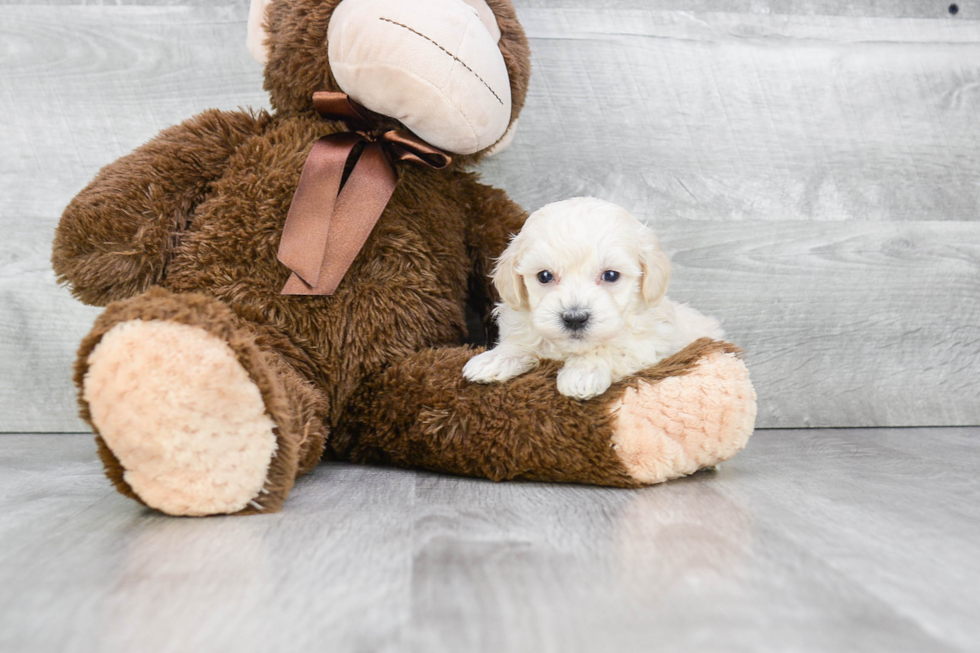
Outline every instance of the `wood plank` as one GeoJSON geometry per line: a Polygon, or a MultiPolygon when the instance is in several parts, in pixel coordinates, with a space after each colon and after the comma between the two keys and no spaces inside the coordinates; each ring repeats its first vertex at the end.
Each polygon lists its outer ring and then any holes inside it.
{"type": "Polygon", "coordinates": [[[301,480],[288,512],[248,519],[180,520],[157,514],[117,494],[104,480],[91,436],[0,436],[0,501],[5,517],[0,524],[0,651],[167,651],[176,632],[183,651],[244,650],[381,650],[392,641],[408,619],[412,553],[409,543],[415,479],[413,474],[384,472],[364,466],[317,470],[318,484],[301,480]],[[57,615],[60,621],[55,629],[48,620],[57,615]]]}
{"type": "MultiPolygon", "coordinates": [[[[821,15],[867,17],[872,16],[896,18],[903,17],[957,19],[974,19],[980,17],[980,11],[972,3],[936,2],[923,2],[919,0],[879,0],[857,3],[841,0],[513,0],[518,10],[543,8],[551,9],[592,8],[636,9],[665,11],[716,12],[774,15],[821,15]],[[949,8],[951,4],[956,4],[956,10],[953,14],[949,8]]],[[[178,5],[200,6],[221,4],[247,6],[251,0],[0,0],[0,5],[178,5]]]]}
{"type": "Polygon", "coordinates": [[[695,223],[688,221],[664,221],[655,225],[676,265],[670,295],[721,318],[729,338],[747,350],[747,361],[759,395],[760,427],[980,424],[980,226],[976,223],[839,223],[828,229],[826,224],[801,222],[695,223]]]}
{"type": "Polygon", "coordinates": [[[920,0],[877,0],[861,2],[846,0],[513,0],[519,10],[534,9],[632,9],[662,11],[679,11],[697,13],[711,12],[768,15],[794,15],[813,16],[817,15],[863,17],[885,17],[889,18],[912,17],[918,18],[967,19],[980,17],[980,11],[971,3],[958,2],[955,15],[950,13],[948,6],[954,2],[924,2],[920,0]]]}
{"type": "MultiPolygon", "coordinates": [[[[702,219],[928,220],[976,218],[980,201],[980,164],[973,155],[980,133],[973,118],[980,103],[980,22],[771,16],[618,10],[528,10],[520,12],[535,49],[535,80],[514,148],[486,166],[488,175],[530,207],[575,193],[605,194],[642,213],[702,219]],[[549,168],[548,184],[532,172],[549,168]],[[560,173],[549,163],[566,161],[560,173]]],[[[260,70],[243,49],[241,7],[11,7],[0,32],[10,51],[0,87],[7,109],[0,133],[15,155],[0,162],[0,185],[12,214],[51,219],[98,169],[165,127],[207,107],[265,106],[260,70]]]]}
{"type": "Polygon", "coordinates": [[[62,209],[101,167],[132,150],[164,128],[212,106],[229,109],[266,103],[261,68],[244,50],[245,5],[203,5],[197,7],[7,6],[0,32],[0,139],[5,145],[5,156],[0,158],[0,227],[9,236],[0,245],[0,356],[4,373],[0,379],[0,431],[79,431],[86,427],[77,417],[71,374],[74,352],[100,310],[82,306],[56,285],[49,261],[52,236],[62,209]]]}
{"type": "Polygon", "coordinates": [[[90,436],[0,435],[0,647],[4,651],[177,651],[215,650],[448,651],[804,651],[973,651],[980,632],[975,616],[980,600],[980,509],[975,461],[980,453],[980,428],[763,431],[718,471],[638,491],[527,483],[495,483],[408,471],[325,464],[301,481],[280,514],[245,518],[176,519],[160,516],[115,493],[102,475],[90,436]]]}
{"type": "Polygon", "coordinates": [[[535,66],[528,101],[512,148],[485,166],[487,177],[529,208],[573,195],[597,195],[620,203],[640,215],[708,220],[976,220],[980,214],[980,128],[975,118],[980,110],[980,22],[878,18],[671,12],[592,8],[523,10],[520,15],[532,39],[535,66]]]}
{"type": "Polygon", "coordinates": [[[3,373],[0,379],[0,432],[21,431],[69,432],[88,429],[77,416],[76,392],[72,380],[75,353],[81,340],[88,332],[101,309],[83,306],[71,298],[66,290],[57,286],[44,252],[35,252],[31,259],[0,267],[0,359],[3,373]],[[35,268],[27,274],[16,269],[27,265],[35,268]]]}
{"type": "MultiPolygon", "coordinates": [[[[722,466],[722,471],[626,496],[618,492],[501,484],[491,487],[439,477],[419,481],[419,503],[440,516],[416,527],[415,594],[424,650],[577,650],[672,651],[689,649],[695,640],[710,650],[944,650],[972,646],[972,633],[943,631],[930,615],[945,608],[967,623],[977,601],[975,589],[962,587],[962,579],[976,577],[980,567],[972,561],[962,575],[945,567],[952,560],[967,560],[978,533],[975,524],[961,529],[959,510],[976,511],[965,498],[954,499],[939,515],[925,517],[931,509],[907,478],[913,469],[929,474],[933,491],[951,498],[953,486],[964,490],[977,486],[964,459],[948,467],[957,449],[931,439],[932,431],[898,432],[812,431],[758,432],[745,453],[722,466]],[[890,562],[878,566],[866,557],[868,551],[882,552],[898,541],[905,545],[884,555],[890,562]],[[955,597],[945,596],[923,579],[939,579],[941,587],[961,586],[955,597]],[[916,438],[915,454],[888,449],[893,441],[907,445],[916,438]],[[800,624],[826,619],[837,625],[821,631],[800,624]],[[919,547],[936,546],[936,556],[919,556],[919,547]],[[879,468],[871,476],[863,473],[872,459],[879,468]],[[896,613],[910,620],[894,631],[896,613]],[[821,605],[818,618],[806,606],[821,605]],[[464,628],[446,628],[444,624],[467,624],[464,628]]],[[[976,451],[976,430],[963,434],[963,446],[976,451]]],[[[959,432],[949,438],[960,444],[959,432]]]]}
{"type": "Polygon", "coordinates": [[[242,7],[248,8],[251,0],[0,0],[0,5],[41,6],[45,5],[68,6],[72,5],[93,6],[106,6],[110,7],[121,6],[211,6],[226,5],[242,7]]]}
{"type": "Polygon", "coordinates": [[[44,5],[67,6],[73,5],[94,6],[211,6],[226,5],[244,7],[246,12],[251,0],[0,0],[0,5],[40,6],[44,5]]]}
{"type": "Polygon", "coordinates": [[[0,194],[4,199],[1,219],[5,225],[22,226],[26,219],[43,219],[53,226],[67,202],[88,183],[100,167],[124,155],[166,127],[211,107],[266,106],[261,66],[251,59],[244,47],[244,16],[242,7],[222,5],[210,7],[11,6],[0,28],[0,65],[5,73],[0,77],[0,100],[4,111],[0,137],[11,154],[0,160],[0,194]]]}

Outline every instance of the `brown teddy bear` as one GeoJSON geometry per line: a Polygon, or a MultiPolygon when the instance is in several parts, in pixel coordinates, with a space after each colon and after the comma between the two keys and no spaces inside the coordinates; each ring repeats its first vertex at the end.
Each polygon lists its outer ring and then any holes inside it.
{"type": "Polygon", "coordinates": [[[754,426],[755,396],[744,365],[728,343],[703,340],[589,401],[570,400],[556,391],[557,364],[547,364],[510,382],[486,386],[465,382],[461,367],[480,350],[466,346],[468,311],[485,319],[497,298],[487,274],[527,215],[501,191],[481,184],[466,168],[508,141],[528,89],[530,55],[525,35],[508,0],[254,0],[249,47],[263,59],[273,113],[208,111],[164,132],[131,154],[105,167],[65,210],[54,241],[53,266],[83,302],[108,306],[81,345],[75,372],[82,417],[92,425],[107,475],[121,493],[172,515],[272,512],[280,509],[296,478],[327,459],[408,466],[493,479],[527,479],[635,487],[684,475],[727,459],[743,447],[754,426]]]}

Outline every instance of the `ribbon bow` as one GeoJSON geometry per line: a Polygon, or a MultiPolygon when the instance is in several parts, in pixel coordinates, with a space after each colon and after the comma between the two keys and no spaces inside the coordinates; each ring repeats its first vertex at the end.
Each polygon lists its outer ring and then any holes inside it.
{"type": "Polygon", "coordinates": [[[393,161],[406,161],[436,169],[444,169],[451,161],[451,157],[407,132],[394,130],[378,133],[369,131],[369,122],[363,108],[342,92],[316,92],[313,97],[314,107],[321,116],[345,121],[355,130],[333,134],[318,139],[308,155],[286,219],[277,258],[293,272],[281,292],[290,295],[332,295],[364,244],[387,204],[398,182],[398,174],[393,161]],[[354,166],[345,180],[344,171],[350,157],[354,166]]]}

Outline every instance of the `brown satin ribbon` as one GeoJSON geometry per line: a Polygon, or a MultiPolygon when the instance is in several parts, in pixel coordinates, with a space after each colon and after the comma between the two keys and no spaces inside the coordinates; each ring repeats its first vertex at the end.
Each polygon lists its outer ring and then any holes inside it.
{"type": "Polygon", "coordinates": [[[314,145],[307,158],[287,216],[277,258],[293,272],[281,292],[296,295],[330,295],[334,292],[378,221],[398,182],[398,176],[393,161],[405,161],[441,170],[451,163],[451,157],[407,132],[395,130],[379,133],[368,131],[369,122],[364,109],[343,93],[319,92],[314,94],[314,107],[323,117],[343,120],[356,130],[323,136],[314,145]],[[344,169],[352,153],[358,157],[346,181],[341,185],[344,169]],[[360,143],[365,143],[358,156],[354,150],[360,143]]]}

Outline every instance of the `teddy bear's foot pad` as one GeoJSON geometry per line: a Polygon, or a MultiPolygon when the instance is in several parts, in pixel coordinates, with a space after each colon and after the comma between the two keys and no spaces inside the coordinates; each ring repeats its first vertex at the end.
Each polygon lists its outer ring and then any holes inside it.
{"type": "Polygon", "coordinates": [[[133,320],[117,324],[106,333],[87,360],[89,367],[84,379],[83,398],[87,401],[94,425],[125,471],[123,478],[144,503],[167,514],[196,516],[237,512],[249,506],[261,509],[261,495],[271,461],[277,450],[275,424],[267,412],[259,390],[226,342],[200,328],[166,321],[133,320]]]}
{"type": "Polygon", "coordinates": [[[640,381],[610,408],[615,417],[612,441],[614,449],[631,476],[640,483],[652,484],[687,475],[704,468],[709,468],[733,456],[745,446],[754,428],[756,413],[756,396],[743,361],[733,354],[718,352],[706,356],[689,373],[666,378],[655,383],[640,381]]]}

